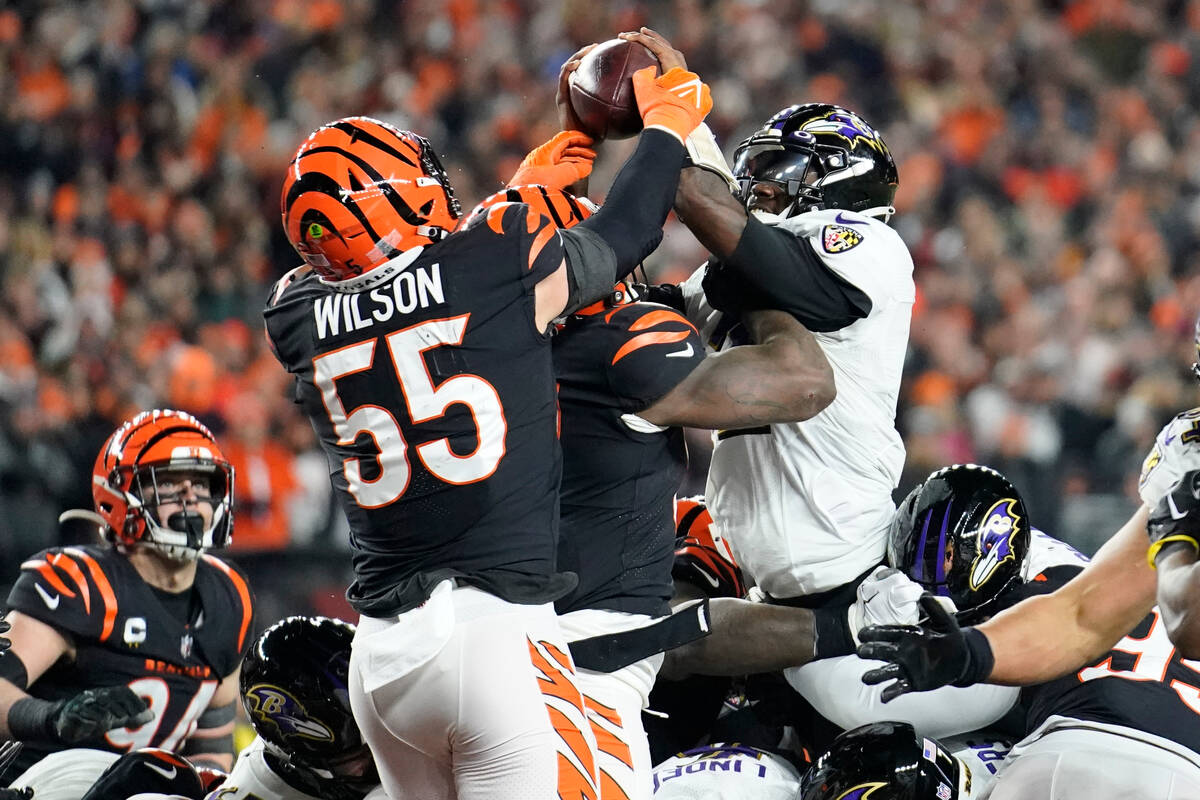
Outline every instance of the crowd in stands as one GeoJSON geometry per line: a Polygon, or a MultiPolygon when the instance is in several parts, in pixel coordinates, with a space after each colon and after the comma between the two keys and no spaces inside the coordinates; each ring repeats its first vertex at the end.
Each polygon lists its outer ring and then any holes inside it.
{"type": "MultiPolygon", "coordinates": [[[[961,461],[985,462],[1006,472],[1024,492],[1035,522],[1092,550],[1131,503],[1141,460],[1164,421],[1197,403],[1192,329],[1200,298],[1200,0],[939,0],[899,3],[882,0],[685,0],[600,3],[578,0],[43,0],[0,8],[0,585],[14,578],[21,559],[43,547],[95,535],[55,523],[62,509],[91,506],[90,473],[97,449],[116,424],[138,410],[167,405],[194,413],[215,429],[238,472],[234,559],[286,550],[323,568],[325,581],[302,581],[308,606],[330,611],[344,576],[327,551],[346,547],[322,454],[262,336],[260,310],[272,281],[298,262],[279,230],[279,191],[285,165],[307,132],[333,118],[366,113],[421,132],[434,142],[466,208],[501,187],[523,155],[555,132],[554,87],[559,66],[578,46],[647,24],[666,34],[714,90],[712,125],[727,154],[771,113],[790,102],[833,101],[855,109],[882,131],[898,162],[900,181],[894,224],[914,254],[919,293],[899,417],[908,448],[906,487],[935,467],[961,461]]],[[[673,220],[648,268],[655,281],[680,281],[706,257],[691,235],[673,220]]],[[[630,145],[604,144],[592,185],[597,200],[630,145]]],[[[702,490],[707,434],[695,434],[690,490],[702,490]]],[[[300,591],[276,570],[265,570],[266,593],[300,591]]]]}

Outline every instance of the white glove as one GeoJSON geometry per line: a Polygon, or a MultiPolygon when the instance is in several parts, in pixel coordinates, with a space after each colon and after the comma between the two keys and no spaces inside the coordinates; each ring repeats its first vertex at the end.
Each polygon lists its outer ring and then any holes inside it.
{"type": "Polygon", "coordinates": [[[737,194],[740,187],[735,179],[711,130],[705,123],[701,123],[686,137],[685,146],[692,165],[705,169],[722,177],[728,184],[732,193],[737,194]]]}
{"type": "MultiPolygon", "coordinates": [[[[858,645],[858,630],[869,625],[896,624],[917,625],[921,615],[918,600],[926,590],[897,569],[880,565],[858,586],[856,603],[849,608],[849,622],[852,635],[858,645]]],[[[938,597],[939,601],[952,613],[958,610],[949,598],[938,597]]]]}

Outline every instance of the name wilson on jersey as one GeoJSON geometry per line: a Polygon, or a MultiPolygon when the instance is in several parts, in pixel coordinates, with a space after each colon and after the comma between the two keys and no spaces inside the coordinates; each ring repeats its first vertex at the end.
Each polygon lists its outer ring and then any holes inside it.
{"type": "Polygon", "coordinates": [[[396,313],[405,314],[445,301],[439,263],[426,267],[417,267],[401,272],[387,284],[373,289],[368,293],[332,293],[316,301],[313,308],[318,339],[371,327],[377,322],[387,322],[396,313]],[[364,309],[364,303],[371,304],[364,309]]]}

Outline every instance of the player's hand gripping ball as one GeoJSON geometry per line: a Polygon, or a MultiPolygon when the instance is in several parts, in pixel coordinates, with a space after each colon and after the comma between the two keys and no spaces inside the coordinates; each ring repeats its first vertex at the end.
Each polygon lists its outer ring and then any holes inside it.
{"type": "Polygon", "coordinates": [[[569,103],[579,122],[582,130],[596,140],[628,138],[638,133],[643,126],[632,83],[632,74],[648,66],[659,66],[657,59],[644,45],[620,39],[612,39],[596,46],[585,55],[569,78],[569,103]]]}

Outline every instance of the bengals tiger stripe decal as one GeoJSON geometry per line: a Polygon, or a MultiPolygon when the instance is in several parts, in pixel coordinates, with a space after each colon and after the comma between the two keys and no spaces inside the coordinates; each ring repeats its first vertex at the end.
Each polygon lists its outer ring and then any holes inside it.
{"type": "Polygon", "coordinates": [[[537,683],[544,698],[548,716],[564,747],[558,751],[558,795],[561,800],[598,800],[599,795],[596,784],[596,764],[592,744],[582,730],[582,726],[587,725],[582,696],[573,681],[574,670],[569,657],[552,643],[542,640],[536,641],[526,638],[532,664],[538,672],[537,683]]]}

